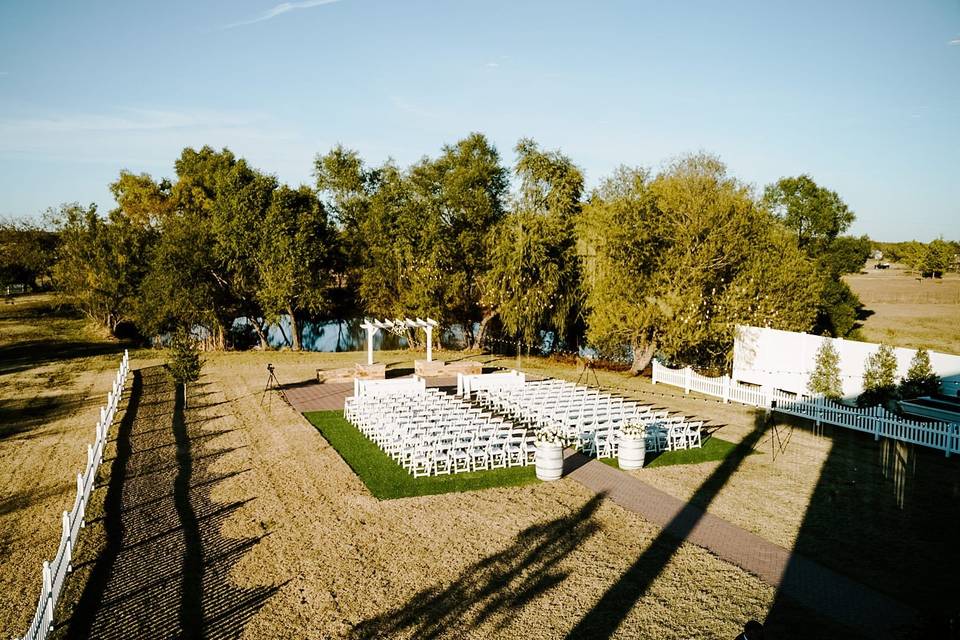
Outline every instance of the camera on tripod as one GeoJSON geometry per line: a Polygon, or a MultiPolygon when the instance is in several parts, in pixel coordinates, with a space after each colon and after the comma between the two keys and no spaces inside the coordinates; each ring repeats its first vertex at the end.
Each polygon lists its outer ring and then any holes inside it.
{"type": "Polygon", "coordinates": [[[289,403],[283,388],[276,376],[275,371],[275,366],[271,363],[267,363],[268,378],[261,399],[261,406],[263,401],[270,391],[277,391],[285,402],[289,403]]]}

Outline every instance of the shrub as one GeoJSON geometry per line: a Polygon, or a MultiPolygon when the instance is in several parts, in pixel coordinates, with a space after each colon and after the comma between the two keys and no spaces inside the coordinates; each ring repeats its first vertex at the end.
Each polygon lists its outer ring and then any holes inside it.
{"type": "Polygon", "coordinates": [[[863,391],[856,402],[860,406],[870,406],[878,404],[886,404],[897,397],[896,373],[897,363],[893,350],[889,345],[881,344],[877,351],[868,356],[863,376],[863,391]]]}
{"type": "Polygon", "coordinates": [[[920,348],[916,352],[912,359],[906,376],[901,382],[899,388],[900,396],[904,398],[913,398],[934,395],[939,391],[940,379],[933,370],[930,361],[929,354],[926,349],[920,348]]]}
{"type": "Polygon", "coordinates": [[[834,400],[839,400],[842,395],[842,382],[840,377],[839,354],[830,339],[824,339],[816,355],[814,370],[811,374],[807,385],[810,392],[815,395],[819,395],[834,400]]]}
{"type": "Polygon", "coordinates": [[[199,378],[202,366],[202,362],[198,352],[195,340],[183,330],[177,330],[172,337],[168,355],[167,368],[175,382],[179,384],[187,384],[195,381],[199,378]]]}

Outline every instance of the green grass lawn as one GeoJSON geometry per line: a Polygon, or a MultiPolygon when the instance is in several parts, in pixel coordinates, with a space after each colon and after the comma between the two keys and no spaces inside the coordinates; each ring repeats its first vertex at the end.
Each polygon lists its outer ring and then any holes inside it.
{"type": "MultiPolygon", "coordinates": [[[[695,464],[703,462],[723,460],[735,448],[736,444],[711,436],[704,441],[701,448],[662,452],[658,454],[648,454],[643,468],[650,468],[686,464],[695,464]]],[[[617,458],[604,458],[600,460],[607,465],[619,468],[617,458]]]]}
{"type": "Polygon", "coordinates": [[[389,499],[485,489],[494,487],[515,486],[536,482],[534,465],[519,467],[427,477],[415,478],[405,470],[343,417],[342,411],[305,412],[306,419],[314,425],[362,480],[373,495],[379,499],[389,499]]]}

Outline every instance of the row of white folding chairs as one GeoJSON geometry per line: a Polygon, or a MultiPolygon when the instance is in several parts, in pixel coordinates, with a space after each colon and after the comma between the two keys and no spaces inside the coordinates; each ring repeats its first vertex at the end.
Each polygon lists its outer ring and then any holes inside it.
{"type": "Polygon", "coordinates": [[[523,387],[485,390],[478,393],[477,401],[499,412],[520,417],[528,417],[532,414],[554,414],[566,411],[575,414],[582,419],[588,419],[593,415],[602,415],[613,409],[624,406],[637,406],[638,403],[625,398],[586,387],[555,380],[531,382],[523,387]]]}
{"type": "Polygon", "coordinates": [[[462,436],[452,439],[439,438],[433,442],[413,440],[412,446],[403,450],[397,459],[399,463],[415,477],[501,468],[512,466],[524,466],[534,463],[536,447],[533,435],[524,429],[499,430],[490,435],[479,430],[473,433],[469,439],[462,436]]]}
{"type": "Polygon", "coordinates": [[[345,415],[385,451],[416,476],[438,474],[530,464],[534,461],[535,446],[532,433],[516,428],[501,418],[496,418],[460,400],[436,390],[429,390],[423,394],[399,396],[384,396],[367,399],[349,399],[345,404],[345,415]]]}
{"type": "Polygon", "coordinates": [[[522,394],[499,391],[496,398],[484,394],[479,400],[507,410],[510,414],[522,417],[537,426],[552,426],[561,430],[571,442],[575,442],[581,432],[605,425],[625,424],[649,413],[651,407],[622,397],[591,390],[584,392],[587,388],[565,383],[550,385],[534,384],[533,391],[522,394]]]}
{"type": "MultiPolygon", "coordinates": [[[[687,421],[680,419],[669,422],[652,422],[647,425],[645,439],[645,449],[649,452],[669,451],[702,447],[702,421],[687,421]]],[[[619,446],[622,440],[622,433],[619,427],[612,426],[600,428],[592,432],[581,434],[580,445],[581,450],[588,454],[600,458],[617,456],[619,446]]]]}
{"type": "Polygon", "coordinates": [[[415,476],[441,474],[525,465],[534,462],[535,446],[533,434],[524,429],[513,427],[508,423],[494,421],[486,422],[462,423],[455,428],[438,427],[433,422],[409,423],[378,434],[376,441],[384,451],[415,476]]]}

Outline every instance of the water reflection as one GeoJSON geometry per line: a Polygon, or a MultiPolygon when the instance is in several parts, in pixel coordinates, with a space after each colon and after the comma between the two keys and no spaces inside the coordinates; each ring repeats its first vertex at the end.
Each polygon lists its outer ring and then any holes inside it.
{"type": "MultiPolygon", "coordinates": [[[[305,321],[301,323],[301,344],[303,350],[321,352],[366,351],[366,332],[361,326],[363,318],[344,320],[305,321]]],[[[291,331],[289,316],[282,316],[279,322],[269,326],[266,335],[268,345],[272,348],[290,347],[291,341],[291,331]]],[[[466,340],[463,329],[459,324],[442,330],[434,335],[435,345],[453,349],[464,348],[466,340]]],[[[374,335],[374,350],[394,350],[407,348],[409,342],[405,336],[399,336],[389,331],[381,330],[374,335]]],[[[258,342],[246,318],[238,318],[234,324],[234,332],[245,335],[251,346],[258,342]]],[[[421,330],[420,339],[425,341],[425,336],[421,330]]]]}

